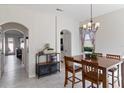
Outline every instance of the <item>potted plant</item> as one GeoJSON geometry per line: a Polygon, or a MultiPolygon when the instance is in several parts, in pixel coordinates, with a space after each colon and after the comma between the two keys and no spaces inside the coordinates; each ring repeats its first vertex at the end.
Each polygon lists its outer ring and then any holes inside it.
{"type": "Polygon", "coordinates": [[[97,54],[95,53],[95,49],[92,47],[84,47],[85,57],[89,59],[97,59],[97,54]]]}
{"type": "Polygon", "coordinates": [[[97,59],[97,54],[93,52],[91,55],[91,59],[97,59]]]}

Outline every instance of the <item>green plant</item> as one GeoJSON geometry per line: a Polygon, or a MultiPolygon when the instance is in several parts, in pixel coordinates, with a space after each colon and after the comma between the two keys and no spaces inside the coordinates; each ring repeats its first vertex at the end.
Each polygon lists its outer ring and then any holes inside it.
{"type": "Polygon", "coordinates": [[[92,59],[97,59],[97,54],[96,53],[92,53],[91,56],[92,59]]]}

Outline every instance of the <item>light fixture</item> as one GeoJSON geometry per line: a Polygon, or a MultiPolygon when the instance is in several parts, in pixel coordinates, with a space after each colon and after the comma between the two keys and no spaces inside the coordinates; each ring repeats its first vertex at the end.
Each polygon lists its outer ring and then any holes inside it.
{"type": "Polygon", "coordinates": [[[91,18],[89,23],[87,24],[83,24],[83,27],[82,25],[81,29],[89,31],[97,31],[100,25],[100,23],[98,21],[97,23],[93,23],[92,12],[92,4],[90,5],[91,11],[90,10],[91,15],[91,18]]]}
{"type": "Polygon", "coordinates": [[[93,54],[95,51],[95,35],[100,25],[100,23],[96,22],[98,23],[94,23],[93,21],[92,14],[92,4],[90,4],[90,12],[91,16],[90,21],[88,24],[83,24],[80,28],[81,41],[82,43],[83,51],[84,53],[84,46],[85,38],[86,34],[88,34],[90,38],[90,40],[93,46],[92,49],[93,47],[92,52],[93,54]]]}

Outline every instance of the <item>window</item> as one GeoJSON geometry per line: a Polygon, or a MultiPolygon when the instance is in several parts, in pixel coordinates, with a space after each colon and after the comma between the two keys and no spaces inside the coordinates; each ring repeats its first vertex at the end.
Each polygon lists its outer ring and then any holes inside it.
{"type": "Polygon", "coordinates": [[[8,51],[9,53],[13,53],[14,51],[14,39],[12,38],[8,38],[8,51]]]}
{"type": "Polygon", "coordinates": [[[90,38],[89,34],[87,34],[89,33],[85,34],[84,45],[84,47],[93,47],[93,45],[90,38]]]}

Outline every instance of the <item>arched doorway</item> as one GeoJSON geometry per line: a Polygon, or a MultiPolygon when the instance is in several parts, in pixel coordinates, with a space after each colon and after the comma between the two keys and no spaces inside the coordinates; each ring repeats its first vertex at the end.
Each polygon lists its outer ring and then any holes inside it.
{"type": "Polygon", "coordinates": [[[63,57],[66,55],[67,56],[71,56],[71,51],[72,53],[71,48],[71,32],[67,30],[62,30],[60,33],[60,47],[61,57],[61,61],[63,61],[63,57]]]}
{"type": "MultiPolygon", "coordinates": [[[[28,28],[23,25],[19,23],[13,22],[10,22],[0,25],[1,29],[0,28],[1,36],[1,45],[2,43],[1,50],[1,65],[0,63],[1,67],[0,71],[1,69],[0,73],[1,75],[4,74],[4,70],[6,69],[4,69],[6,54],[8,54],[8,51],[6,47],[7,46],[6,41],[6,36],[7,34],[11,34],[12,36],[12,33],[15,34],[16,32],[16,35],[13,35],[15,37],[16,36],[16,38],[18,33],[19,37],[20,35],[22,39],[23,37],[23,47],[22,56],[23,56],[21,61],[23,62],[24,66],[24,68],[27,75],[28,73],[28,30],[29,32],[28,28]]],[[[14,53],[16,47],[14,48],[13,46],[13,49],[12,49],[10,54],[15,54],[15,51],[14,53]]],[[[12,44],[9,45],[12,47],[12,44]]]]}

